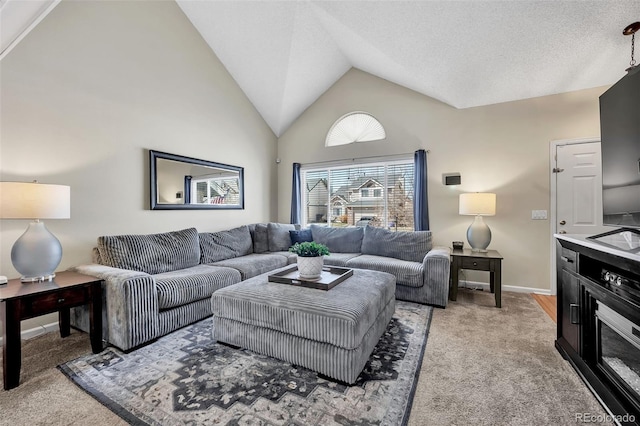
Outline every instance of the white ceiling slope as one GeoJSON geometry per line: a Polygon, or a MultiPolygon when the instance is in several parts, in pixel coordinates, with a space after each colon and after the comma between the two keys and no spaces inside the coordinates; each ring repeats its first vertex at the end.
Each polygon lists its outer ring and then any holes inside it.
{"type": "MultiPolygon", "coordinates": [[[[313,103],[347,71],[354,67],[459,108],[465,108],[560,93],[611,84],[622,78],[630,60],[631,36],[622,36],[622,28],[640,19],[640,0],[466,0],[363,1],[359,0],[326,1],[306,0],[275,1],[209,0],[177,0],[178,4],[225,66],[277,136],[281,135],[305,109],[313,103]]],[[[58,4],[60,0],[0,0],[0,60],[58,4]]],[[[640,63],[640,33],[636,55],[640,63]]]]}
{"type": "Polygon", "coordinates": [[[12,50],[12,48],[16,45],[61,1],[59,0],[0,0],[0,61],[12,50]]]}
{"type": "MultiPolygon", "coordinates": [[[[439,100],[457,108],[465,108],[541,96],[612,84],[623,76],[630,60],[631,37],[622,35],[623,28],[640,19],[640,1],[636,0],[559,0],[387,1],[261,1],[177,0],[178,4],[225,66],[277,136],[282,135],[295,119],[350,68],[354,67],[439,100]]],[[[636,55],[640,63],[640,33],[636,55]]]]}

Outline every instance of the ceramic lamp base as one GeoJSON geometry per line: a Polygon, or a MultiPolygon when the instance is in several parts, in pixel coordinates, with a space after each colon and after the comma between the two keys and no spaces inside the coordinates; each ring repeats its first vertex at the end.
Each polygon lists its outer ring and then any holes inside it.
{"type": "Polygon", "coordinates": [[[476,215],[474,221],[469,227],[467,231],[467,239],[470,245],[473,252],[487,252],[487,248],[491,240],[491,232],[489,228],[485,223],[481,215],[476,215]]]}
{"type": "Polygon", "coordinates": [[[45,281],[51,280],[55,275],[55,270],[60,263],[62,256],[62,248],[59,241],[45,226],[42,222],[37,221],[30,223],[26,231],[14,244],[11,251],[11,260],[14,267],[22,276],[21,281],[27,283],[45,281]]]}

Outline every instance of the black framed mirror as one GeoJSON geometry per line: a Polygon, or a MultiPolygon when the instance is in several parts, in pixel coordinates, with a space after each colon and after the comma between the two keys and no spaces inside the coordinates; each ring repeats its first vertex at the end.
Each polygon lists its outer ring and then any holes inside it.
{"type": "Polygon", "coordinates": [[[244,209],[244,183],[243,179],[244,169],[240,167],[173,154],[153,150],[149,150],[150,168],[150,205],[152,210],[237,209],[244,209]]]}

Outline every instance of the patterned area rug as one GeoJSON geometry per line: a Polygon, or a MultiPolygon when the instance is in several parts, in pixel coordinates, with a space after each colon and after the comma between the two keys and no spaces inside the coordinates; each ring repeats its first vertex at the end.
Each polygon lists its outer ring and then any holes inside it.
{"type": "Polygon", "coordinates": [[[129,423],[137,425],[179,425],[183,424],[258,425],[399,425],[407,423],[433,311],[431,307],[398,301],[395,315],[355,384],[350,386],[332,381],[312,371],[246,350],[232,348],[212,341],[211,333],[212,321],[207,319],[177,331],[139,349],[126,354],[111,347],[99,354],[90,354],[57,367],[80,387],[129,423]]]}

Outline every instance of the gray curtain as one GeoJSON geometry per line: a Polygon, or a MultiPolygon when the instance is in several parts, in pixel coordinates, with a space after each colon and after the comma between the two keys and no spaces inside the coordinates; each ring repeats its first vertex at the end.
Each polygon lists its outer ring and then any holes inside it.
{"type": "Polygon", "coordinates": [[[427,156],[425,150],[416,150],[414,156],[414,228],[416,231],[429,230],[428,194],[427,187],[427,156]]]}
{"type": "Polygon", "coordinates": [[[293,163],[292,195],[291,208],[291,215],[290,224],[300,224],[302,220],[301,215],[301,182],[300,171],[301,163],[293,163]]]}

